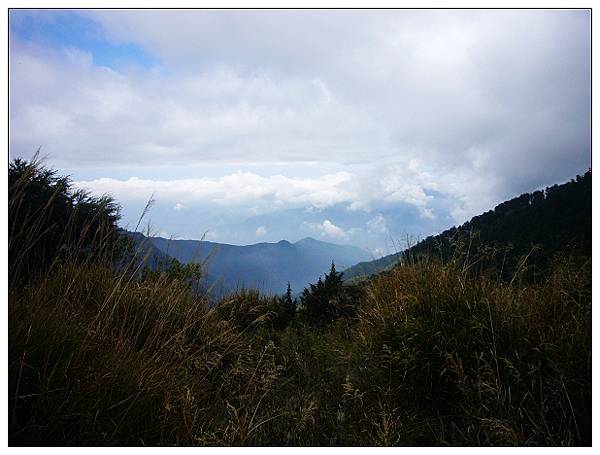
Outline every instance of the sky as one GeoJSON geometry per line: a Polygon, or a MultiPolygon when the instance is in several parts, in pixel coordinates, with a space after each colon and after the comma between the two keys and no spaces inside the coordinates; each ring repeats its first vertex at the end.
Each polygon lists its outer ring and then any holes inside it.
{"type": "Polygon", "coordinates": [[[122,207],[122,226],[133,229],[151,196],[156,200],[143,225],[156,235],[242,244],[311,238],[362,247],[377,257],[400,249],[408,237],[412,241],[443,231],[524,192],[567,181],[591,167],[591,15],[587,10],[13,10],[9,14],[9,157],[31,158],[38,148],[49,166],[71,176],[75,186],[113,195],[122,207]]]}

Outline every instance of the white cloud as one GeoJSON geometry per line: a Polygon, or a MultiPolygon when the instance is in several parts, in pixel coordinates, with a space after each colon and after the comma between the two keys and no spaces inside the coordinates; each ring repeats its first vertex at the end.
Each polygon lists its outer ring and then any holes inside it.
{"type": "Polygon", "coordinates": [[[334,98],[333,95],[327,86],[322,80],[318,78],[315,78],[310,82],[314,85],[319,89],[323,103],[328,104],[334,102],[334,98]]]}
{"type": "MultiPolygon", "coordinates": [[[[145,179],[134,177],[124,180],[105,177],[86,181],[76,181],[75,185],[97,194],[109,193],[121,202],[145,201],[153,194],[158,201],[173,201],[175,210],[180,210],[192,204],[207,204],[222,207],[240,207],[253,215],[292,208],[302,208],[310,213],[341,204],[349,210],[370,212],[372,206],[407,204],[417,207],[423,217],[431,218],[433,213],[429,205],[434,198],[425,194],[426,189],[436,186],[429,182],[418,169],[399,168],[392,166],[386,170],[382,168],[359,175],[343,171],[316,177],[289,177],[279,174],[265,177],[249,171],[238,171],[221,177],[209,178],[162,180],[145,179]]],[[[368,227],[373,233],[387,228],[380,214],[372,219],[368,227]]]]}
{"type": "Polygon", "coordinates": [[[432,219],[430,220],[432,220],[436,218],[436,216],[433,210],[429,208],[421,208],[420,210],[420,214],[422,218],[432,219]]]}
{"type": "Polygon", "coordinates": [[[89,181],[74,182],[77,187],[86,188],[97,194],[110,193],[119,200],[145,200],[154,193],[156,199],[181,201],[176,207],[182,208],[187,202],[201,202],[226,206],[232,206],[253,203],[252,210],[257,213],[259,203],[278,204],[281,208],[310,206],[325,207],[353,200],[357,195],[345,186],[354,176],[344,172],[324,175],[317,178],[292,178],[279,175],[264,177],[254,173],[238,171],[232,174],[217,178],[209,178],[170,180],[153,180],[134,177],[124,180],[109,178],[101,178],[89,181]]]}
{"type": "Polygon", "coordinates": [[[367,223],[367,227],[369,232],[377,234],[388,234],[389,230],[386,223],[385,217],[381,214],[377,214],[374,218],[370,219],[367,223]]]}
{"type": "Polygon", "coordinates": [[[325,234],[329,236],[334,238],[347,239],[349,234],[341,228],[335,225],[328,220],[324,220],[321,226],[321,228],[325,234]]]}
{"type": "Polygon", "coordinates": [[[312,229],[320,235],[320,237],[327,237],[335,240],[348,241],[356,231],[356,228],[351,228],[346,230],[334,224],[329,220],[325,219],[322,223],[309,223],[305,222],[304,225],[312,229]]]}
{"type": "Polygon", "coordinates": [[[259,236],[264,236],[267,232],[266,228],[263,226],[259,226],[256,230],[256,235],[259,236]]]}

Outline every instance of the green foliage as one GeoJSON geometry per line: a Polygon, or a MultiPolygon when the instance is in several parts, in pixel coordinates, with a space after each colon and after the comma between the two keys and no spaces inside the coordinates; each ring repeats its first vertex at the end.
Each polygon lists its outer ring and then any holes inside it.
{"type": "Polygon", "coordinates": [[[329,274],[325,274],[324,279],[319,278],[316,284],[309,284],[309,287],[304,289],[300,297],[300,316],[304,322],[314,325],[320,325],[327,324],[340,317],[345,316],[350,316],[354,314],[354,304],[357,297],[357,292],[358,288],[349,286],[344,286],[342,278],[344,274],[336,271],[333,261],[331,267],[329,274]]]}
{"type": "Polygon", "coordinates": [[[286,293],[282,296],[279,296],[274,298],[270,308],[272,315],[271,319],[273,328],[277,330],[283,330],[291,324],[296,323],[297,309],[298,305],[297,300],[292,298],[292,292],[290,283],[288,282],[286,293]]]}
{"type": "Polygon", "coordinates": [[[30,162],[16,158],[9,165],[9,266],[12,280],[28,279],[44,273],[53,263],[75,257],[91,260],[102,256],[113,258],[125,249],[125,240],[119,235],[116,224],[119,218],[120,208],[110,196],[95,197],[82,190],[73,190],[68,177],[58,176],[56,171],[46,169],[36,157],[30,162]]]}

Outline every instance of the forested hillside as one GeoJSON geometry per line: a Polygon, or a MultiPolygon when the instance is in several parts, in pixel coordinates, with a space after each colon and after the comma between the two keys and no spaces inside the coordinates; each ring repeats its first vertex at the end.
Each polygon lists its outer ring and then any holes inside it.
{"type": "Polygon", "coordinates": [[[554,185],[543,190],[527,193],[498,205],[495,209],[474,217],[463,225],[449,229],[438,235],[429,237],[399,254],[390,255],[375,261],[359,264],[345,271],[345,279],[371,275],[388,269],[404,258],[412,260],[421,258],[440,257],[444,262],[459,254],[466,261],[469,255],[478,259],[474,269],[492,271],[510,279],[519,267],[523,258],[527,256],[527,264],[533,274],[542,273],[555,253],[562,252],[587,256],[591,256],[592,206],[592,179],[590,171],[562,185],[554,185]]]}
{"type": "Polygon", "coordinates": [[[280,296],[266,296],[255,290],[240,290],[213,304],[194,287],[204,275],[196,263],[183,264],[170,258],[166,267],[148,267],[138,248],[117,228],[118,206],[111,198],[97,198],[72,189],[69,180],[35,162],[14,161],[9,169],[8,436],[10,445],[200,446],[399,446],[448,445],[557,446],[592,445],[591,252],[585,248],[589,214],[580,214],[590,199],[591,173],[570,184],[568,196],[560,188],[535,202],[516,203],[484,217],[488,238],[512,241],[517,254],[530,248],[531,235],[539,231],[526,216],[531,206],[538,207],[544,224],[563,227],[543,232],[543,244],[558,249],[544,258],[543,272],[529,277],[529,266],[517,267],[508,281],[488,267],[483,274],[472,271],[490,256],[482,239],[474,246],[449,239],[453,253],[427,256],[424,247],[403,258],[401,265],[354,285],[343,285],[343,275],[331,264],[328,272],[294,299],[290,291],[280,296]],[[508,219],[530,223],[531,227],[513,227],[508,219]],[[580,226],[562,218],[565,213],[578,218],[580,226]],[[576,204],[571,211],[560,204],[576,204]]]}

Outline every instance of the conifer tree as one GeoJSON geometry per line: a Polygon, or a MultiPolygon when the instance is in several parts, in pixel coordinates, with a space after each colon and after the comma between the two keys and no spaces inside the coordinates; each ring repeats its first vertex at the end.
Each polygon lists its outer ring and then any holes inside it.
{"type": "Polygon", "coordinates": [[[273,320],[274,327],[281,330],[288,326],[296,318],[296,310],[297,304],[296,299],[292,299],[292,292],[290,283],[288,281],[286,293],[281,297],[277,297],[275,300],[275,306],[274,311],[276,315],[273,320]]]}
{"type": "Polygon", "coordinates": [[[335,268],[335,264],[333,260],[329,274],[325,274],[324,281],[320,276],[316,285],[310,284],[309,288],[305,288],[300,298],[305,319],[312,324],[321,324],[330,322],[340,316],[339,307],[339,303],[344,300],[344,292],[342,278],[343,273],[337,272],[335,268]]]}

